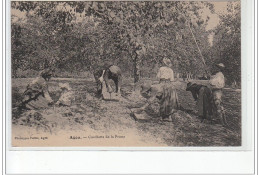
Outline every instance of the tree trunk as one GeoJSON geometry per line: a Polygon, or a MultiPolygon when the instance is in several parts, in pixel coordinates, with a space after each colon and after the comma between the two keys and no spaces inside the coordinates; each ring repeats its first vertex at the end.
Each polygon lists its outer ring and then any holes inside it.
{"type": "Polygon", "coordinates": [[[134,83],[135,83],[139,82],[140,78],[140,66],[141,62],[139,57],[137,53],[135,53],[134,64],[134,83]]]}

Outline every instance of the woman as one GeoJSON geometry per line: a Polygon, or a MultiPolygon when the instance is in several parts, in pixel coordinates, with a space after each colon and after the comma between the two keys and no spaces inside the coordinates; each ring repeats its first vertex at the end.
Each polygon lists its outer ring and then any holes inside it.
{"type": "Polygon", "coordinates": [[[38,77],[31,82],[27,87],[23,95],[24,95],[24,98],[20,106],[19,107],[20,110],[27,109],[40,109],[47,108],[48,106],[53,104],[53,101],[49,94],[48,87],[48,82],[50,79],[52,75],[53,71],[50,69],[46,69],[42,71],[41,71],[38,77]]]}
{"type": "Polygon", "coordinates": [[[160,89],[161,97],[159,98],[160,100],[160,115],[162,118],[163,119],[167,119],[171,120],[171,118],[170,116],[177,110],[178,110],[180,105],[179,104],[177,93],[172,83],[170,83],[174,81],[174,74],[172,68],[171,70],[172,65],[171,60],[167,58],[164,58],[163,61],[163,65],[159,70],[157,76],[157,77],[159,80],[161,86],[160,89]]]}
{"type": "MultiPolygon", "coordinates": [[[[172,65],[170,59],[164,58],[163,61],[163,65],[159,70],[157,75],[157,79],[158,77],[160,83],[158,84],[153,85],[145,84],[141,86],[141,94],[146,98],[148,98],[146,105],[145,105],[140,109],[146,110],[147,112],[147,107],[152,106],[156,103],[156,99],[158,99],[157,101],[159,108],[159,114],[162,119],[171,121],[171,115],[178,110],[180,106],[179,103],[177,94],[175,89],[172,83],[174,80],[173,70],[170,68],[172,65]]],[[[152,110],[156,111],[156,108],[152,110]]]]}
{"type": "Polygon", "coordinates": [[[164,58],[163,61],[163,66],[161,67],[160,68],[157,74],[157,78],[159,79],[160,83],[163,82],[168,81],[169,83],[169,81],[173,82],[174,80],[174,75],[173,71],[170,67],[172,66],[171,60],[167,58],[164,58]]]}
{"type": "Polygon", "coordinates": [[[121,70],[118,66],[112,65],[108,64],[104,64],[104,66],[97,69],[94,75],[97,85],[97,94],[100,98],[102,94],[103,98],[107,98],[103,96],[107,96],[105,95],[108,91],[110,94],[114,91],[113,90],[109,82],[109,80],[113,80],[114,82],[115,83],[117,96],[120,96],[120,91],[122,79],[121,78],[121,70]]]}

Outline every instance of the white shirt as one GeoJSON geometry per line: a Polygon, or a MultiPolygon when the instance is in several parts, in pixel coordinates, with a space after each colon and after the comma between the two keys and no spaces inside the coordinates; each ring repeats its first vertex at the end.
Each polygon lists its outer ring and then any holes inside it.
{"type": "Polygon", "coordinates": [[[172,69],[168,67],[160,67],[159,72],[158,70],[157,78],[160,79],[166,79],[172,81],[174,81],[174,74],[172,69]]]}
{"type": "Polygon", "coordinates": [[[62,103],[60,104],[69,105],[67,106],[71,105],[71,101],[73,96],[73,92],[69,91],[65,91],[67,92],[63,92],[57,103],[58,104],[59,104],[62,103]]]}
{"type": "Polygon", "coordinates": [[[218,88],[223,88],[225,85],[225,80],[224,76],[222,72],[219,72],[214,75],[210,77],[210,81],[209,82],[213,87],[218,88]]]}

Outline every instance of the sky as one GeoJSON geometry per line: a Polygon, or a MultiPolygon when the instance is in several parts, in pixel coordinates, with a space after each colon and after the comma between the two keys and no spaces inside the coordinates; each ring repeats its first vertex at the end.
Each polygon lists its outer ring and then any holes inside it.
{"type": "MultiPolygon", "coordinates": [[[[213,29],[214,28],[218,25],[219,21],[219,18],[217,14],[212,14],[209,9],[205,9],[204,11],[204,15],[210,17],[210,19],[208,23],[208,25],[206,29],[209,30],[213,29]]],[[[211,4],[214,4],[216,13],[220,14],[224,14],[226,13],[227,3],[228,2],[215,2],[211,4]]]]}
{"type": "MultiPolygon", "coordinates": [[[[213,29],[214,28],[218,25],[219,21],[219,17],[218,17],[217,13],[218,14],[226,14],[227,12],[227,7],[228,3],[227,1],[225,2],[212,2],[212,5],[213,3],[215,7],[215,11],[217,14],[215,14],[213,14],[207,9],[204,10],[204,15],[207,16],[207,14],[210,18],[208,25],[206,29],[209,30],[213,29]]],[[[235,3],[240,3],[240,1],[235,1],[237,2],[232,2],[235,3]]]]}
{"type": "MultiPolygon", "coordinates": [[[[210,30],[213,29],[218,26],[218,25],[220,21],[218,14],[222,14],[222,15],[227,13],[227,7],[228,3],[227,1],[225,2],[212,2],[213,5],[214,3],[215,9],[216,14],[213,14],[209,11],[211,10],[205,9],[204,12],[205,17],[208,16],[210,17],[210,20],[208,22],[208,27],[207,25],[206,30],[210,30]]],[[[213,45],[214,34],[212,32],[210,35],[209,33],[208,39],[211,46],[213,45]]],[[[234,1],[236,2],[232,2],[237,4],[241,2],[239,1],[234,1]]]]}

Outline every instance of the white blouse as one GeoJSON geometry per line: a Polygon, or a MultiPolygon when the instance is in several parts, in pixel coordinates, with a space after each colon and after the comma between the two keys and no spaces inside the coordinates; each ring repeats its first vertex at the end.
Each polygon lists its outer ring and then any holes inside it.
{"type": "Polygon", "coordinates": [[[174,73],[172,69],[168,67],[160,67],[160,68],[157,74],[157,78],[160,79],[164,79],[172,81],[174,81],[174,73]]]}

